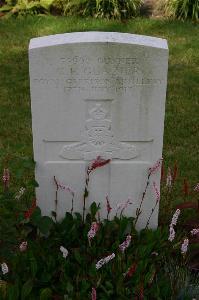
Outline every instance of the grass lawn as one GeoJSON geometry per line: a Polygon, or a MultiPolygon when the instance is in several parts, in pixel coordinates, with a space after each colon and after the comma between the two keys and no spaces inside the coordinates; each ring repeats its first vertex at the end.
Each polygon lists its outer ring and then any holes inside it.
{"type": "MultiPolygon", "coordinates": [[[[181,179],[186,178],[190,181],[190,186],[194,186],[198,181],[199,157],[199,103],[198,98],[199,92],[198,88],[199,78],[197,72],[199,57],[199,27],[191,23],[185,22],[153,19],[139,19],[133,20],[123,23],[116,21],[59,17],[47,16],[49,17],[33,17],[4,20],[0,18],[0,153],[1,157],[0,167],[3,168],[11,158],[15,160],[15,158],[23,156],[32,156],[32,140],[28,64],[28,45],[31,38],[45,35],[77,31],[90,31],[94,30],[103,31],[117,31],[148,35],[165,38],[168,40],[170,53],[166,110],[164,142],[164,152],[163,154],[166,165],[172,165],[177,161],[180,171],[181,179]]],[[[17,168],[17,164],[8,164],[11,170],[17,168]]]]}

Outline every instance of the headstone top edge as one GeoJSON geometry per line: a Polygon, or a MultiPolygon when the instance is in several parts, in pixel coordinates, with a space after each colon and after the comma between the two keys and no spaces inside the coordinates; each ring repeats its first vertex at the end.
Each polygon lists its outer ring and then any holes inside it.
{"type": "Polygon", "coordinates": [[[142,35],[131,34],[127,33],[111,32],[88,31],[86,32],[78,32],[59,34],[40,37],[31,39],[29,46],[29,50],[54,46],[69,44],[93,43],[113,43],[135,45],[145,46],[168,50],[168,45],[166,39],[142,35]]]}

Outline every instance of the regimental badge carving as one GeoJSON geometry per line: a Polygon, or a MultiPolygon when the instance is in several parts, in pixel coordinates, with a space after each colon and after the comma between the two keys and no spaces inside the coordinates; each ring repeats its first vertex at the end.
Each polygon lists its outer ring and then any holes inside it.
{"type": "Polygon", "coordinates": [[[138,152],[135,146],[131,145],[130,143],[120,142],[115,138],[112,130],[111,117],[108,117],[108,111],[103,107],[102,103],[95,103],[94,107],[88,110],[89,117],[85,122],[85,131],[82,137],[82,141],[68,145],[65,145],[62,149],[60,153],[60,157],[67,159],[75,159],[92,160],[99,156],[105,159],[122,159],[122,160],[134,158],[138,156],[138,152]]]}

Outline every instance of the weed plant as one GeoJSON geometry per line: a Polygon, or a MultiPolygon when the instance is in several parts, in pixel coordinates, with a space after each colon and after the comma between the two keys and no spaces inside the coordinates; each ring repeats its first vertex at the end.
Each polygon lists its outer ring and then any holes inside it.
{"type": "Polygon", "coordinates": [[[139,14],[142,0],[83,0],[30,0],[32,1],[24,0],[5,0],[5,4],[0,10],[3,13],[7,13],[7,16],[29,15],[40,14],[47,14],[51,13],[70,16],[77,16],[86,17],[91,16],[96,18],[117,19],[126,19],[140,15],[139,14]]]}
{"type": "Polygon", "coordinates": [[[199,13],[199,1],[197,0],[167,0],[165,3],[165,14],[170,17],[177,18],[185,20],[190,19],[194,21],[198,21],[199,13]]]}

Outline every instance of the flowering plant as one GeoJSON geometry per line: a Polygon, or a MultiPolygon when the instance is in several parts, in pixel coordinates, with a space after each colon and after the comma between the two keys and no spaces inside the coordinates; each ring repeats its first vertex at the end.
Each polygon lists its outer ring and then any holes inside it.
{"type": "MultiPolygon", "coordinates": [[[[121,213],[117,215],[117,207],[113,218],[109,218],[109,213],[113,211],[112,204],[109,198],[105,199],[107,209],[107,218],[99,221],[100,206],[96,203],[92,203],[89,213],[80,214],[73,211],[73,206],[70,211],[66,213],[64,218],[58,222],[55,218],[43,217],[39,208],[34,200],[27,202],[25,198],[25,191],[18,193],[22,196],[16,198],[16,192],[10,192],[8,181],[6,181],[6,188],[2,190],[0,206],[0,262],[1,266],[0,273],[0,299],[10,300],[15,299],[73,299],[77,300],[118,299],[177,299],[182,287],[186,293],[187,277],[192,284],[194,280],[193,271],[190,267],[189,258],[192,246],[191,239],[198,237],[199,228],[195,226],[189,233],[181,227],[183,215],[180,209],[174,210],[169,222],[160,226],[155,230],[148,229],[148,225],[138,233],[135,228],[136,222],[141,214],[142,203],[135,218],[125,217],[123,213],[126,206],[134,204],[128,199],[120,206],[121,213]]],[[[88,194],[89,186],[89,178],[97,167],[102,167],[109,162],[98,158],[97,162],[92,164],[88,170],[86,188],[88,194]]],[[[153,180],[154,195],[157,204],[160,200],[160,192],[153,180]]],[[[55,188],[67,190],[71,195],[73,204],[73,193],[70,188],[66,188],[56,180],[55,188]]],[[[160,168],[160,162],[150,169],[148,179],[160,168]]],[[[149,220],[155,208],[150,211],[149,220]]],[[[171,191],[171,186],[169,186],[169,194],[171,191]]],[[[85,197],[82,202],[87,202],[85,197]]],[[[143,195],[142,204],[145,199],[143,195]]]]}

